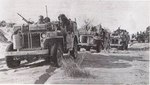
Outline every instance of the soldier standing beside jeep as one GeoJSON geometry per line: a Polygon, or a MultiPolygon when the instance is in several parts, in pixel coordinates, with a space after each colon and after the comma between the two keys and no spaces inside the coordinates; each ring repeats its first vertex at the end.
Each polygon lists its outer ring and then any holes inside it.
{"type": "MultiPolygon", "coordinates": [[[[70,20],[64,14],[61,14],[58,16],[58,20],[59,20],[60,24],[61,27],[60,27],[64,37],[65,47],[68,47],[67,45],[67,40],[69,42],[71,41],[70,39],[67,39],[68,37],[67,37],[68,34],[72,34],[73,31],[73,29],[71,28],[70,20]]],[[[72,49],[72,45],[70,49],[72,49]]],[[[67,48],[65,48],[66,50],[67,48]]],[[[70,35],[71,36],[71,35],[70,35]]],[[[71,43],[70,43],[71,44],[71,43]]],[[[69,47],[70,47],[70,46],[69,47]]]]}

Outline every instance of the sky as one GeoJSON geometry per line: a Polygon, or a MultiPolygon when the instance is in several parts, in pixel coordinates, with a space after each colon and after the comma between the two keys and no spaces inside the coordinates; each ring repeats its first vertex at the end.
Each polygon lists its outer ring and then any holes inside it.
{"type": "Polygon", "coordinates": [[[84,24],[84,20],[87,19],[88,19],[92,20],[92,24],[95,25],[97,25],[101,23],[103,27],[105,27],[113,31],[114,30],[121,26],[122,29],[125,29],[131,33],[135,33],[138,31],[144,31],[148,25],[149,27],[150,25],[150,16],[149,18],[150,12],[150,1],[142,0],[136,1],[138,0],[0,0],[0,21],[3,20],[5,20],[11,22],[23,23],[22,19],[16,14],[19,13],[27,19],[29,20],[37,21],[39,15],[47,16],[46,15],[45,5],[47,5],[48,11],[48,16],[50,17],[51,21],[53,20],[57,20],[58,15],[63,13],[64,14],[69,18],[73,20],[76,18],[77,23],[79,28],[84,24]]]}

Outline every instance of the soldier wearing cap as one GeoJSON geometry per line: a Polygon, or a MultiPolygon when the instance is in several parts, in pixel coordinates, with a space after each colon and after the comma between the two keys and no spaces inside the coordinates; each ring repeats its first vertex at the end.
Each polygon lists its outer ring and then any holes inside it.
{"type": "Polygon", "coordinates": [[[66,14],[60,14],[58,17],[58,18],[60,25],[61,30],[63,34],[64,39],[64,43],[65,47],[64,45],[65,49],[67,49],[69,48],[67,47],[71,47],[68,49],[70,49],[74,48],[73,47],[71,41],[72,43],[71,36],[74,36],[72,35],[73,31],[73,27],[72,29],[71,25],[70,21],[72,21],[68,19],[65,15],[66,14]]]}
{"type": "Polygon", "coordinates": [[[41,14],[39,17],[39,19],[37,23],[38,24],[44,24],[44,18],[41,14]]]}
{"type": "Polygon", "coordinates": [[[49,17],[45,17],[44,20],[45,23],[49,23],[50,22],[50,18],[49,17]]]}

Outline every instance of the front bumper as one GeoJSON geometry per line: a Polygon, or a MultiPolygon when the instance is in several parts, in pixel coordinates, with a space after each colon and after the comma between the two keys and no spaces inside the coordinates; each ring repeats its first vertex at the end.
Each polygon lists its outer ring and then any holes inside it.
{"type": "Polygon", "coordinates": [[[110,46],[111,46],[114,47],[112,46],[119,47],[123,45],[119,44],[110,44],[110,46]]]}
{"type": "Polygon", "coordinates": [[[89,44],[79,43],[78,46],[80,47],[84,47],[82,48],[87,47],[96,47],[96,44],[89,44]]]}
{"type": "Polygon", "coordinates": [[[49,53],[48,49],[43,49],[45,50],[41,50],[27,51],[15,51],[5,52],[5,56],[22,56],[35,55],[45,55],[49,53]]]}

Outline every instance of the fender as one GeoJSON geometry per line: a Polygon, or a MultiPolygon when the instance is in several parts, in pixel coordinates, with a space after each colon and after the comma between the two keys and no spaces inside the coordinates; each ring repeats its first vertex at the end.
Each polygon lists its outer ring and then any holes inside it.
{"type": "Polygon", "coordinates": [[[6,51],[6,52],[13,51],[13,43],[11,43],[7,46],[6,51]]]}

